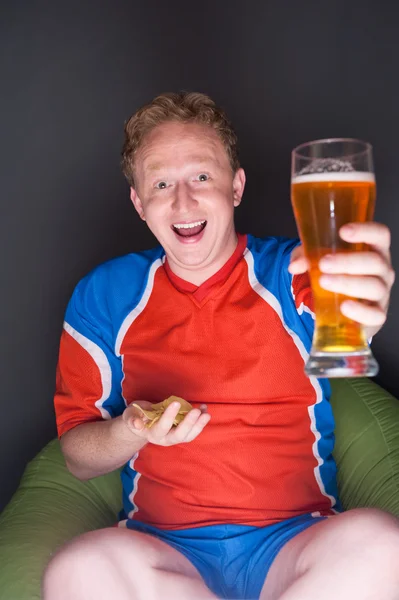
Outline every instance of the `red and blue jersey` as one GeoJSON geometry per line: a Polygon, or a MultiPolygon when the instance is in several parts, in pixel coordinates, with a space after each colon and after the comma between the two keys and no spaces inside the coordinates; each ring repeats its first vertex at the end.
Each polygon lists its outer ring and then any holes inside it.
{"type": "Polygon", "coordinates": [[[182,280],[171,271],[162,248],[127,255],[102,264],[79,282],[68,305],[60,347],[55,405],[59,437],[79,424],[120,416],[128,404],[141,399],[156,403],[172,395],[184,398],[196,407],[205,402],[212,419],[193,442],[166,447],[147,444],[122,469],[123,503],[121,519],[132,519],[169,530],[217,524],[237,524],[264,526],[306,513],[330,515],[338,509],[335,463],[332,456],[334,441],[334,420],[329,400],[330,390],[328,380],[305,376],[304,365],[310,350],[314,324],[308,275],[291,276],[288,271],[290,254],[299,241],[275,237],[262,239],[240,234],[235,252],[222,268],[199,287],[182,280]]]}

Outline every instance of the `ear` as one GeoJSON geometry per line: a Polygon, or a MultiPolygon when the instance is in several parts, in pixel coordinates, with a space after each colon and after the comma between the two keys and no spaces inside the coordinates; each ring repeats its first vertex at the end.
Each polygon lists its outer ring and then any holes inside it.
{"type": "Polygon", "coordinates": [[[233,198],[234,208],[240,205],[244,190],[246,181],[245,171],[240,167],[236,172],[233,179],[233,198]]]}
{"type": "Polygon", "coordinates": [[[130,189],[130,197],[133,204],[137,212],[142,220],[145,221],[144,211],[143,208],[142,203],[136,191],[132,186],[130,189]]]}

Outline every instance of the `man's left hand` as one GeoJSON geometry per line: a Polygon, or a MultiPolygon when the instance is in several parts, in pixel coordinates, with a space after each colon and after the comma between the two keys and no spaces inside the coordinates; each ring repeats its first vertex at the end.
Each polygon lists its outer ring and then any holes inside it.
{"type": "MultiPolygon", "coordinates": [[[[342,301],[341,308],[342,314],[364,325],[368,339],[380,330],[386,319],[391,289],[395,279],[395,274],[391,264],[390,247],[391,236],[389,228],[382,224],[374,222],[365,223],[352,223],[342,226],[338,234],[345,241],[351,243],[364,243],[368,245],[368,250],[360,252],[347,253],[343,252],[323,256],[319,264],[322,274],[320,278],[320,286],[325,289],[364,301],[350,300],[342,301]]],[[[303,246],[299,246],[293,251],[289,268],[290,274],[297,274],[305,272],[308,268],[308,263],[304,255],[303,246]]]]}

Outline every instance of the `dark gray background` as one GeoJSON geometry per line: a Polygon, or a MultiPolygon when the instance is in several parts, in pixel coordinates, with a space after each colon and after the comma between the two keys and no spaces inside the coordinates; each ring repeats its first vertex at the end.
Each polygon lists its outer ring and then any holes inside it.
{"type": "MultiPolygon", "coordinates": [[[[129,203],[128,187],[119,169],[124,120],[141,105],[160,92],[183,89],[207,92],[228,111],[240,137],[242,162],[248,181],[244,201],[236,214],[238,229],[260,235],[273,234],[296,235],[289,198],[290,152],[295,145],[316,138],[338,136],[363,138],[374,144],[378,191],[376,218],[392,226],[394,263],[399,264],[398,152],[399,134],[398,30],[399,6],[387,1],[279,1],[235,2],[231,0],[188,2],[130,0],[47,2],[2,1],[0,11],[1,249],[1,343],[0,508],[7,501],[17,485],[26,462],[56,434],[52,400],[59,339],[66,304],[76,282],[94,266],[108,258],[154,245],[154,240],[129,203]]],[[[389,322],[372,344],[381,366],[379,382],[399,397],[399,333],[398,285],[393,293],[389,322]]]]}

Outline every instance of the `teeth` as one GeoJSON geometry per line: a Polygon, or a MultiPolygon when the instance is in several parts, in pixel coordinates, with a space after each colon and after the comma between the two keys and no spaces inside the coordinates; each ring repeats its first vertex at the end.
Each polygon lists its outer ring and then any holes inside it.
{"type": "Polygon", "coordinates": [[[198,221],[193,223],[187,224],[174,224],[173,227],[175,227],[177,229],[188,229],[196,227],[205,223],[205,220],[201,221],[198,221]]]}

